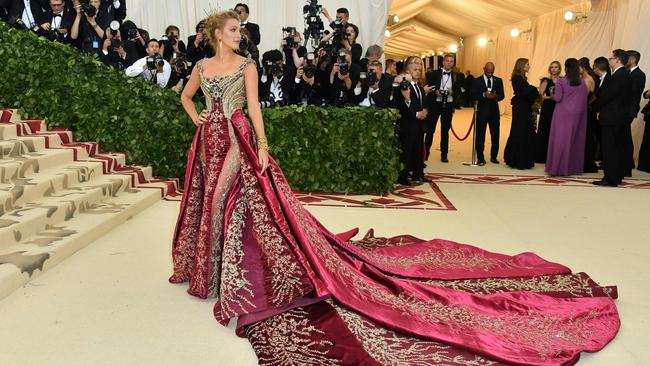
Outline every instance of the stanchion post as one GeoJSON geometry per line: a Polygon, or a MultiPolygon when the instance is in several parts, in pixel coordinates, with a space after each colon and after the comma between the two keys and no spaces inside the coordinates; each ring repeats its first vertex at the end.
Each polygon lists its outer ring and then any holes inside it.
{"type": "Polygon", "coordinates": [[[471,162],[467,162],[463,163],[463,165],[476,167],[481,166],[483,164],[479,164],[477,155],[476,146],[476,128],[477,128],[476,124],[478,112],[478,103],[476,100],[474,103],[474,111],[472,120],[473,132],[472,155],[471,162]]]}

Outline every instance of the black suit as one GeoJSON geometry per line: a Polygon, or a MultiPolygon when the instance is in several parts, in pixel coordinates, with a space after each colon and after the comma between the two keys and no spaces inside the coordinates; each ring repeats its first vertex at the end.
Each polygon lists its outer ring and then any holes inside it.
{"type": "Polygon", "coordinates": [[[397,123],[399,141],[402,149],[401,161],[404,166],[400,174],[400,180],[402,181],[407,179],[409,171],[413,172],[413,179],[417,179],[424,176],[423,170],[424,166],[423,157],[423,121],[416,117],[417,112],[421,111],[426,108],[425,104],[427,101],[422,88],[418,84],[410,86],[410,104],[407,105],[399,87],[394,90],[394,94],[395,106],[400,112],[401,117],[397,123]],[[419,93],[415,91],[417,86],[419,93]]]}
{"type": "Polygon", "coordinates": [[[479,161],[484,161],[484,150],[486,129],[489,124],[491,139],[491,147],[490,156],[493,160],[497,158],[499,149],[500,127],[500,114],[498,102],[503,100],[505,96],[503,82],[501,78],[493,76],[486,81],[483,75],[473,80],[471,90],[471,99],[477,101],[476,128],[476,148],[477,156],[479,161]],[[488,84],[491,88],[491,91],[496,93],[497,99],[489,99],[484,96],[488,90],[488,84]]]}
{"type": "MultiPolygon", "coordinates": [[[[67,30],[67,34],[56,33],[56,40],[63,43],[71,43],[70,34],[71,29],[75,19],[76,13],[71,12],[66,8],[63,12],[61,18],[58,28],[67,30]]],[[[51,9],[44,13],[43,18],[44,22],[50,23],[51,28],[54,24],[54,19],[55,15],[51,9]]],[[[52,39],[53,32],[46,32],[42,30],[38,33],[47,37],[47,38],[52,39]]]]}
{"type": "Polygon", "coordinates": [[[646,74],[638,67],[629,73],[630,79],[630,111],[629,122],[625,129],[625,155],[626,163],[624,171],[626,176],[631,176],[631,172],[634,167],[634,157],[633,159],[634,149],[631,129],[631,125],[633,121],[637,116],[640,110],[640,105],[641,97],[645,88],[646,80],[646,74]]]}
{"type": "MultiPolygon", "coordinates": [[[[382,108],[388,108],[391,102],[390,99],[392,92],[393,86],[392,88],[393,79],[390,75],[382,74],[378,84],[378,89],[370,95],[370,102],[372,106],[376,106],[382,108]]],[[[366,79],[362,84],[361,92],[359,96],[355,96],[355,104],[358,104],[362,102],[367,98],[370,87],[368,84],[366,79]]]]}
{"type": "MultiPolygon", "coordinates": [[[[49,1],[45,0],[30,0],[30,6],[31,12],[34,18],[33,21],[38,25],[51,21],[48,19],[46,19],[46,10],[50,9],[49,1]]],[[[22,17],[23,12],[25,9],[24,0],[12,0],[9,15],[10,20],[14,20],[22,17]]],[[[23,23],[25,22],[23,19],[23,23]]]]}
{"type": "Polygon", "coordinates": [[[126,0],[120,0],[120,7],[116,9],[113,0],[102,0],[100,7],[102,9],[110,15],[111,19],[119,21],[121,23],[126,17],[126,11],[127,13],[126,4],[126,0]]]}
{"type": "MultiPolygon", "coordinates": [[[[282,94],[282,105],[289,105],[295,103],[297,98],[296,94],[299,88],[299,84],[294,82],[296,73],[294,69],[285,65],[283,70],[283,75],[279,81],[282,94]]],[[[268,100],[270,97],[272,84],[274,80],[273,76],[267,76],[265,82],[260,81],[259,88],[259,96],[260,100],[268,100]]]]}
{"type": "Polygon", "coordinates": [[[191,63],[192,70],[197,62],[205,58],[213,57],[214,53],[214,50],[206,39],[196,47],[195,45],[196,35],[193,35],[188,38],[187,51],[187,61],[191,63]]]}
{"type": "Polygon", "coordinates": [[[452,91],[452,100],[445,103],[442,101],[436,101],[437,98],[434,91],[427,96],[427,101],[426,105],[429,110],[429,114],[426,120],[425,135],[426,160],[429,156],[438,120],[440,117],[441,123],[441,139],[440,148],[442,157],[446,159],[448,152],[449,130],[450,130],[454,111],[455,100],[461,93],[461,84],[457,78],[457,74],[450,70],[449,79],[445,76],[446,85],[441,87],[443,72],[443,68],[426,74],[427,85],[434,87],[437,90],[444,89],[448,89],[452,91]]]}
{"type": "Polygon", "coordinates": [[[250,32],[251,38],[251,39],[255,45],[259,45],[261,40],[260,30],[259,25],[258,25],[254,23],[248,22],[243,26],[250,32]]]}
{"type": "Polygon", "coordinates": [[[629,114],[622,111],[630,111],[630,98],[631,86],[629,72],[625,67],[620,67],[615,73],[610,76],[606,76],[598,92],[597,99],[594,105],[595,110],[599,113],[599,119],[601,126],[604,173],[604,179],[608,184],[617,185],[622,182],[627,161],[625,136],[626,126],[629,126],[629,114]]]}

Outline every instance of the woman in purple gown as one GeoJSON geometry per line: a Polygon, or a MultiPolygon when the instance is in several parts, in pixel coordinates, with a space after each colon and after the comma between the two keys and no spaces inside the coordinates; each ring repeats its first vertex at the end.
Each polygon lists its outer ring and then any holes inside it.
{"type": "Polygon", "coordinates": [[[201,298],[215,298],[214,315],[222,325],[237,318],[237,334],[248,337],[262,365],[430,365],[443,363],[451,365],[493,365],[503,363],[522,365],[566,365],[576,363],[581,353],[601,350],[617,333],[620,323],[614,300],[617,288],[598,285],[584,274],[574,274],[566,267],[527,253],[511,256],[492,253],[470,246],[443,240],[424,241],[407,235],[382,239],[369,234],[359,241],[350,241],[357,231],[336,235],[327,230],[300,203],[290,189],[281,169],[269,155],[258,98],[258,75],[253,61],[234,55],[240,40],[240,23],[237,13],[226,11],[209,16],[205,29],[216,51],[215,57],[198,62],[182,95],[183,106],[198,128],[189,154],[184,193],[172,245],[173,269],[171,283],[189,282],[189,294],[201,298]],[[191,99],[200,86],[204,92],[208,109],[198,114],[191,99]],[[250,122],[242,111],[247,103],[250,122]]]}
{"type": "Polygon", "coordinates": [[[549,138],[549,144],[545,171],[551,176],[567,176],[575,174],[582,174],[584,170],[584,159],[587,123],[587,100],[589,91],[585,81],[581,77],[578,61],[574,58],[570,58],[565,61],[566,76],[558,80],[552,97],[556,102],[549,138]]]}

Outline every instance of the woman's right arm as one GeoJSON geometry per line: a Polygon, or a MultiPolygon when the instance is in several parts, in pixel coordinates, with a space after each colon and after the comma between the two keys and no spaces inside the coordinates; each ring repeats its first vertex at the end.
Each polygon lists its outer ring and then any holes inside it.
{"type": "Polygon", "coordinates": [[[75,40],[78,39],[79,33],[79,28],[80,24],[81,16],[80,12],[77,10],[77,14],[71,29],[71,32],[70,37],[75,40]]]}
{"type": "Polygon", "coordinates": [[[200,115],[197,113],[196,108],[192,100],[196,92],[200,86],[199,66],[197,65],[193,70],[189,80],[183,91],[181,95],[181,101],[184,108],[186,112],[191,119],[194,124],[198,127],[202,125],[205,121],[207,117],[207,111],[203,110],[200,115]]]}

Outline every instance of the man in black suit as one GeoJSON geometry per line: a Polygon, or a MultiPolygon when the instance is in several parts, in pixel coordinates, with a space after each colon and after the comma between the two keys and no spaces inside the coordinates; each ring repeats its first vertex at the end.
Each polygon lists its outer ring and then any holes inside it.
{"type": "Polygon", "coordinates": [[[609,65],[612,70],[611,76],[604,75],[594,107],[598,115],[601,126],[604,173],[604,179],[592,182],[594,185],[615,187],[622,183],[627,156],[625,149],[625,136],[626,126],[629,122],[630,98],[630,80],[629,73],[626,67],[629,57],[624,50],[618,49],[613,51],[613,56],[609,58],[609,65]]]}
{"type": "Polygon", "coordinates": [[[278,50],[271,50],[264,53],[262,57],[263,72],[260,77],[259,92],[259,100],[274,102],[280,105],[286,105],[293,104],[296,100],[296,85],[295,81],[296,73],[295,69],[283,64],[282,52],[278,50]]]}
{"type": "Polygon", "coordinates": [[[8,21],[9,17],[9,13],[11,1],[9,0],[0,0],[0,20],[4,21],[8,21]]]}
{"type": "Polygon", "coordinates": [[[196,34],[188,37],[187,52],[187,61],[191,64],[192,70],[197,62],[205,58],[211,57],[214,55],[214,51],[212,47],[209,42],[208,38],[204,32],[206,20],[204,19],[197,24],[195,28],[196,34]]]}
{"type": "Polygon", "coordinates": [[[35,32],[38,32],[44,30],[49,30],[45,24],[50,21],[46,17],[46,11],[49,7],[48,0],[12,0],[9,12],[9,23],[17,26],[21,28],[29,29],[35,32]],[[25,7],[27,3],[29,6],[25,7]]]}
{"type": "Polygon", "coordinates": [[[630,74],[631,92],[631,101],[629,122],[626,126],[625,137],[625,149],[626,157],[625,176],[631,176],[634,165],[634,157],[633,159],[634,149],[631,128],[632,123],[639,113],[640,109],[640,103],[643,92],[645,88],[646,80],[646,74],[637,66],[641,56],[639,52],[634,50],[627,51],[629,58],[627,66],[630,74]]]}
{"type": "Polygon", "coordinates": [[[489,61],[484,67],[484,74],[473,80],[471,91],[471,99],[477,101],[476,127],[476,148],[478,163],[483,166],[486,162],[484,156],[484,150],[486,130],[489,124],[491,138],[491,142],[490,161],[495,164],[499,164],[497,158],[499,150],[500,126],[500,114],[498,102],[502,101],[505,96],[503,83],[502,79],[494,76],[495,65],[489,61]]]}
{"type": "Polygon", "coordinates": [[[381,62],[377,60],[367,62],[367,71],[365,79],[361,79],[358,85],[355,89],[355,98],[354,103],[366,107],[374,106],[382,108],[389,108],[391,100],[393,77],[383,73],[383,68],[381,62]]]}
{"type": "Polygon", "coordinates": [[[398,77],[399,85],[394,92],[395,106],[400,112],[401,117],[397,124],[398,134],[402,152],[400,159],[403,165],[403,168],[399,175],[398,183],[404,185],[411,185],[407,175],[412,171],[412,180],[420,182],[430,182],[430,180],[424,177],[423,148],[423,124],[428,114],[424,90],[417,81],[420,77],[421,69],[421,65],[417,63],[412,63],[406,66],[406,75],[398,77]]]}
{"type": "Polygon", "coordinates": [[[455,60],[454,54],[445,54],[443,61],[443,68],[432,72],[427,75],[427,84],[424,88],[428,95],[428,105],[432,112],[426,122],[425,138],[426,158],[428,160],[438,119],[440,118],[441,122],[441,141],[440,145],[441,153],[441,162],[448,163],[448,154],[449,132],[455,110],[454,99],[461,94],[461,85],[456,78],[456,74],[453,71],[455,60]]]}
{"type": "Polygon", "coordinates": [[[126,17],[126,0],[102,0],[100,8],[104,11],[109,14],[109,15],[112,20],[116,20],[121,23],[126,17]]]}
{"type": "Polygon", "coordinates": [[[71,8],[66,8],[64,0],[49,0],[49,7],[44,14],[43,18],[44,24],[38,33],[51,40],[63,43],[70,43],[70,31],[75,18],[75,12],[73,12],[71,8]]]}
{"type": "Polygon", "coordinates": [[[250,13],[248,5],[242,3],[238,3],[235,7],[235,11],[239,13],[241,23],[250,33],[251,39],[255,45],[259,45],[261,38],[259,25],[248,21],[249,15],[250,13]]]}

